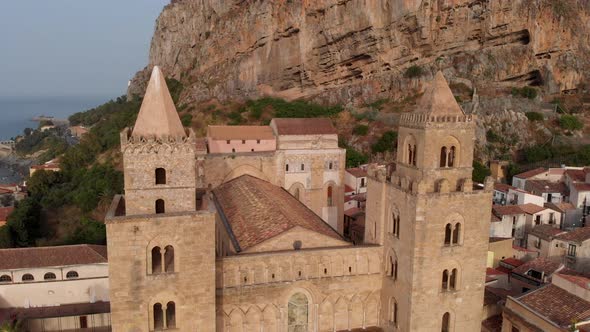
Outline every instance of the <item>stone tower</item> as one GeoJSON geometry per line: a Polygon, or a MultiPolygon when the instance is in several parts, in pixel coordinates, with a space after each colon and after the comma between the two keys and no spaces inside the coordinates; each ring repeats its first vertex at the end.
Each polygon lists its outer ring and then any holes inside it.
{"type": "Polygon", "coordinates": [[[162,73],[158,67],[154,68],[134,129],[125,129],[121,134],[121,147],[123,155],[125,186],[125,197],[116,197],[106,220],[108,241],[110,292],[113,331],[150,331],[164,329],[177,329],[181,331],[215,331],[215,214],[210,212],[197,210],[196,144],[193,132],[183,128],[162,73]]]}
{"type": "Polygon", "coordinates": [[[484,188],[474,188],[471,178],[475,132],[475,121],[473,116],[465,114],[457,103],[443,75],[439,71],[418,103],[418,112],[401,115],[398,141],[398,156],[393,173],[389,175],[379,171],[372,171],[368,187],[365,241],[383,245],[385,268],[381,301],[381,324],[389,331],[479,331],[481,323],[481,305],[483,300],[485,271],[491,203],[492,185],[488,180],[484,188]]]}

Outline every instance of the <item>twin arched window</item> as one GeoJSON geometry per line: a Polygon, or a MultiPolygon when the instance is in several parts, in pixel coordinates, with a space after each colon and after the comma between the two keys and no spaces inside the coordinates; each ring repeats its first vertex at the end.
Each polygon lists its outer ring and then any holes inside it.
{"type": "Polygon", "coordinates": [[[438,165],[442,168],[450,167],[454,167],[455,166],[456,156],[456,147],[452,145],[449,149],[445,146],[444,145],[441,149],[440,158],[440,165],[438,165]]]}
{"type": "Polygon", "coordinates": [[[455,269],[452,269],[449,273],[449,270],[445,269],[442,274],[442,290],[445,291],[452,290],[456,290],[457,288],[458,271],[455,267],[455,269]]]}
{"type": "Polygon", "coordinates": [[[450,223],[446,224],[445,229],[445,233],[444,244],[445,246],[458,245],[460,244],[461,230],[461,223],[457,222],[454,226],[450,223]]]}
{"type": "Polygon", "coordinates": [[[417,145],[415,144],[408,144],[407,149],[408,149],[407,154],[408,152],[408,164],[414,166],[416,166],[417,152],[417,145]]]}
{"type": "Polygon", "coordinates": [[[400,215],[394,212],[392,215],[392,222],[391,233],[398,238],[400,237],[400,215]]]}
{"type": "Polygon", "coordinates": [[[398,260],[392,256],[390,256],[389,261],[389,265],[388,274],[394,281],[397,280],[398,274],[398,260]]]}
{"type": "Polygon", "coordinates": [[[153,314],[154,330],[159,330],[172,329],[176,328],[175,303],[171,301],[167,303],[165,309],[160,302],[153,305],[153,314]]]}
{"type": "Polygon", "coordinates": [[[165,212],[165,201],[162,199],[157,199],[155,203],[155,213],[158,214],[164,214],[165,212]]]}
{"type": "Polygon", "coordinates": [[[151,249],[151,260],[152,266],[151,272],[152,274],[167,273],[172,273],[175,271],[174,260],[174,246],[168,245],[163,250],[157,246],[151,249]]]}
{"type": "Polygon", "coordinates": [[[167,183],[166,176],[166,170],[163,168],[156,168],[155,173],[155,181],[156,185],[163,185],[167,183]]]}

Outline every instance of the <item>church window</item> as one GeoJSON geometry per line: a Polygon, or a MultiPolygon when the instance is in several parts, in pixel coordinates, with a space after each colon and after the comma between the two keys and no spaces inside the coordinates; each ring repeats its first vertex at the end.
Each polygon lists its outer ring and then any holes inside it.
{"type": "Polygon", "coordinates": [[[332,170],[333,168],[333,163],[331,162],[329,162],[329,170],[332,170]]]}
{"type": "Polygon", "coordinates": [[[235,153],[236,152],[235,148],[232,148],[232,153],[235,153]]]}
{"type": "Polygon", "coordinates": [[[229,144],[231,143],[231,140],[227,140],[226,143],[229,144]]]}
{"type": "Polygon", "coordinates": [[[305,170],[305,164],[301,164],[300,168],[302,172],[303,171],[305,170]]]}
{"type": "Polygon", "coordinates": [[[271,277],[274,281],[275,278],[275,276],[274,272],[271,276],[271,277]]]}
{"type": "Polygon", "coordinates": [[[453,145],[450,149],[448,157],[448,167],[454,167],[456,154],[456,147],[454,146],[453,145]]]}
{"type": "Polygon", "coordinates": [[[461,224],[457,222],[453,231],[452,240],[452,244],[454,245],[458,245],[460,240],[461,224]]]}
{"type": "Polygon", "coordinates": [[[166,308],[166,325],[168,329],[172,329],[176,328],[175,306],[175,303],[171,301],[167,303],[166,308]]]}
{"type": "Polygon", "coordinates": [[[443,291],[448,290],[449,284],[449,272],[448,270],[444,270],[442,274],[442,287],[443,291]]]}
{"type": "Polygon", "coordinates": [[[22,281],[28,282],[29,281],[34,281],[34,279],[33,275],[29,274],[24,274],[22,277],[22,281]]]}
{"type": "Polygon", "coordinates": [[[448,223],[447,225],[446,223],[445,231],[444,244],[445,246],[449,246],[451,243],[451,237],[452,231],[451,229],[452,227],[450,223],[448,223]]]}
{"type": "Polygon", "coordinates": [[[156,214],[161,214],[165,213],[165,203],[163,199],[158,199],[157,201],[156,199],[155,206],[156,214]]]}
{"type": "Polygon", "coordinates": [[[301,277],[302,275],[302,271],[298,271],[298,277],[301,277]]]}
{"type": "Polygon", "coordinates": [[[333,188],[332,186],[328,186],[327,191],[327,206],[329,207],[333,206],[333,188]]]}
{"type": "Polygon", "coordinates": [[[400,237],[400,216],[395,214],[393,216],[393,235],[398,238],[400,237]]]}
{"type": "Polygon", "coordinates": [[[247,142],[244,140],[242,140],[242,144],[245,144],[247,142]]]}
{"type": "Polygon", "coordinates": [[[324,274],[327,274],[327,268],[324,268],[324,274]]]}
{"type": "Polygon", "coordinates": [[[285,169],[286,167],[286,172],[290,171],[289,170],[289,164],[286,164],[285,169]]]}
{"type": "Polygon", "coordinates": [[[457,269],[453,269],[451,273],[451,274],[449,282],[449,289],[454,290],[456,289],[457,277],[458,272],[457,269]]]}
{"type": "Polygon", "coordinates": [[[394,299],[392,303],[392,322],[394,326],[397,326],[398,324],[398,305],[396,300],[394,299]]]}
{"type": "Polygon", "coordinates": [[[308,331],[308,315],[309,311],[308,300],[304,294],[300,293],[296,293],[289,299],[288,304],[288,331],[308,331]]]}
{"type": "Polygon", "coordinates": [[[412,162],[411,164],[414,166],[418,165],[417,164],[417,160],[416,162],[417,156],[417,147],[418,146],[414,145],[412,151],[413,151],[412,162]]]}
{"type": "Polygon", "coordinates": [[[164,327],[164,318],[162,305],[159,303],[157,303],[153,305],[153,312],[154,330],[162,330],[164,327]]]}
{"type": "Polygon", "coordinates": [[[56,279],[56,275],[53,273],[49,272],[44,275],[44,280],[54,280],[56,279]]]}
{"type": "Polygon", "coordinates": [[[443,146],[441,149],[440,158],[440,167],[446,167],[447,163],[447,148],[443,146]]]}
{"type": "Polygon", "coordinates": [[[66,279],[74,279],[79,277],[79,274],[75,271],[68,271],[66,275],[66,279]]]}
{"type": "Polygon", "coordinates": [[[152,274],[162,273],[162,262],[161,251],[160,247],[155,246],[151,251],[152,272],[152,274]]]}
{"type": "Polygon", "coordinates": [[[156,168],[155,173],[155,177],[156,185],[161,185],[166,184],[166,170],[163,168],[156,168]]]}
{"type": "Polygon", "coordinates": [[[12,278],[8,275],[3,275],[1,276],[0,277],[0,283],[7,283],[12,281],[12,278]]]}
{"type": "Polygon", "coordinates": [[[351,272],[352,274],[352,268],[350,265],[348,269],[350,274],[351,272]]]}
{"type": "Polygon", "coordinates": [[[174,262],[174,247],[170,245],[169,245],[165,247],[164,260],[165,272],[168,273],[173,273],[175,269],[174,262]]]}
{"type": "Polygon", "coordinates": [[[410,143],[408,146],[408,164],[412,165],[413,163],[413,151],[412,146],[410,143]]]}
{"type": "Polygon", "coordinates": [[[260,145],[261,140],[259,139],[256,141],[258,145],[259,143],[260,145]]]}
{"type": "Polygon", "coordinates": [[[442,325],[441,332],[449,332],[450,330],[450,314],[447,312],[443,315],[442,320],[442,325]]]}
{"type": "Polygon", "coordinates": [[[299,188],[295,188],[294,196],[298,201],[300,198],[300,190],[299,188]]]}

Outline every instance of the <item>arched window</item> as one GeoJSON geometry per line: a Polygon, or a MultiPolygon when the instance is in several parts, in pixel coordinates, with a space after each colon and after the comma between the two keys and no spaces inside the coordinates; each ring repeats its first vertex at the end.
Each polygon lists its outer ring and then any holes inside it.
{"type": "Polygon", "coordinates": [[[174,262],[174,247],[169,245],[165,247],[164,259],[165,263],[165,271],[166,273],[170,273],[174,272],[174,267],[175,269],[174,262]]]}
{"type": "Polygon", "coordinates": [[[33,275],[29,274],[24,274],[22,277],[22,281],[28,282],[29,281],[34,281],[34,279],[33,275]]]}
{"type": "Polygon", "coordinates": [[[331,162],[329,162],[329,170],[332,170],[333,168],[333,163],[331,162]]]}
{"type": "Polygon", "coordinates": [[[161,248],[159,247],[154,247],[151,251],[152,270],[152,274],[162,273],[162,263],[161,248]]]}
{"type": "Polygon", "coordinates": [[[409,165],[413,165],[413,149],[411,144],[408,144],[408,163],[409,165]]]}
{"type": "Polygon", "coordinates": [[[442,289],[444,290],[448,290],[449,273],[448,270],[444,270],[442,274],[442,289]]]}
{"type": "Polygon", "coordinates": [[[398,215],[396,215],[394,221],[394,237],[395,235],[398,239],[400,236],[400,216],[398,215]]]}
{"type": "Polygon", "coordinates": [[[461,224],[457,222],[453,231],[452,240],[452,244],[455,245],[459,244],[461,231],[461,224]]]}
{"type": "Polygon", "coordinates": [[[56,279],[56,275],[54,273],[50,272],[49,272],[44,275],[44,280],[54,280],[56,279]]]}
{"type": "Polygon", "coordinates": [[[1,276],[0,277],[0,283],[5,283],[12,282],[12,278],[8,275],[3,275],[1,276]]]}
{"type": "Polygon", "coordinates": [[[453,269],[451,273],[449,285],[449,289],[454,290],[456,289],[457,276],[458,272],[456,268],[454,269],[453,269]]]}
{"type": "Polygon", "coordinates": [[[417,158],[417,147],[418,146],[414,145],[412,151],[413,149],[412,165],[415,166],[416,166],[417,162],[416,160],[417,158]]]}
{"type": "Polygon", "coordinates": [[[397,326],[398,324],[398,305],[395,299],[392,302],[392,322],[394,326],[397,326]]]}
{"type": "Polygon", "coordinates": [[[155,173],[156,186],[157,185],[161,185],[166,184],[166,170],[163,168],[156,168],[155,173]]]}
{"type": "Polygon", "coordinates": [[[79,276],[79,274],[75,271],[69,271],[68,273],[67,271],[66,277],[67,279],[71,279],[78,278],[79,276]]]}
{"type": "Polygon", "coordinates": [[[396,258],[393,265],[393,279],[394,281],[397,280],[398,272],[398,262],[396,258]]]}
{"type": "Polygon", "coordinates": [[[164,320],[162,304],[158,303],[157,303],[153,305],[153,314],[154,326],[154,330],[162,330],[164,327],[164,320]]]}
{"type": "Polygon", "coordinates": [[[305,164],[301,164],[301,171],[304,171],[305,169],[305,164]]]}
{"type": "Polygon", "coordinates": [[[388,276],[392,277],[394,272],[394,260],[392,256],[390,256],[389,259],[389,268],[387,272],[388,276]]]}
{"type": "Polygon", "coordinates": [[[171,301],[167,303],[166,310],[166,324],[168,329],[171,329],[176,328],[175,313],[175,303],[171,301]]]}
{"type": "Polygon", "coordinates": [[[295,188],[294,196],[298,201],[300,198],[300,190],[299,188],[295,188]]]}
{"type": "Polygon", "coordinates": [[[333,206],[333,188],[332,186],[328,186],[327,191],[327,206],[329,206],[329,207],[333,206]]]}
{"type": "Polygon", "coordinates": [[[165,213],[165,201],[162,199],[158,199],[157,201],[156,199],[155,206],[156,214],[161,214],[165,213]]]}
{"type": "Polygon", "coordinates": [[[441,332],[449,332],[450,330],[450,314],[447,312],[443,315],[442,320],[442,325],[441,332]]]}
{"type": "Polygon", "coordinates": [[[446,167],[447,165],[447,147],[443,146],[441,149],[440,158],[440,167],[446,167]]]}
{"type": "Polygon", "coordinates": [[[285,167],[287,173],[289,170],[289,164],[286,164],[285,167]]]}
{"type": "Polygon", "coordinates": [[[448,167],[454,167],[456,154],[456,147],[454,146],[453,145],[450,149],[448,157],[448,167]]]}
{"type": "Polygon", "coordinates": [[[447,225],[446,223],[445,231],[444,244],[445,246],[449,246],[451,243],[451,235],[452,231],[451,229],[452,227],[450,223],[448,223],[447,225]]]}
{"type": "Polygon", "coordinates": [[[309,313],[308,300],[304,294],[300,293],[296,293],[289,299],[288,306],[288,331],[308,331],[308,317],[309,313]]]}

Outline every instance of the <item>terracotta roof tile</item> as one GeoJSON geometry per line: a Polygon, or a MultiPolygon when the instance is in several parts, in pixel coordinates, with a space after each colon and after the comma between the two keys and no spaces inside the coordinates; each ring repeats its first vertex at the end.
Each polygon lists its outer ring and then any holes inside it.
{"type": "Polygon", "coordinates": [[[547,169],[540,167],[542,168],[538,168],[531,170],[515,175],[513,176],[522,179],[527,179],[543,173],[547,171],[547,169]]]}
{"type": "Polygon", "coordinates": [[[510,240],[514,240],[511,238],[495,237],[490,237],[489,239],[489,243],[492,243],[501,241],[510,240]]]}
{"type": "Polygon", "coordinates": [[[562,271],[560,271],[559,276],[569,281],[570,282],[575,284],[587,290],[590,290],[590,276],[577,273],[562,273],[562,271]]]}
{"type": "Polygon", "coordinates": [[[492,207],[494,215],[501,217],[506,215],[510,215],[525,214],[525,213],[521,208],[519,205],[508,205],[504,206],[500,205],[495,205],[492,207]]]}
{"type": "Polygon", "coordinates": [[[509,189],[517,189],[517,188],[507,184],[499,183],[494,183],[494,188],[496,191],[500,191],[503,192],[508,193],[509,189]]]}
{"type": "Polygon", "coordinates": [[[276,118],[271,121],[276,125],[277,131],[277,135],[317,135],[338,134],[330,119],[324,118],[276,118]]]}
{"type": "Polygon", "coordinates": [[[587,227],[577,228],[569,232],[560,235],[556,237],[558,239],[564,241],[570,241],[580,243],[590,239],[590,226],[587,227]]]}
{"type": "Polygon", "coordinates": [[[590,183],[573,183],[572,185],[578,192],[585,191],[590,191],[590,183]]]}
{"type": "Polygon", "coordinates": [[[585,182],[586,174],[585,170],[583,169],[567,169],[565,172],[566,175],[569,176],[572,181],[577,182],[585,182]]]}
{"type": "Polygon", "coordinates": [[[244,250],[298,226],[330,237],[342,240],[342,237],[319,217],[298,200],[285,190],[268,182],[249,175],[244,175],[225,183],[213,190],[218,209],[224,215],[232,233],[237,242],[238,250],[244,250]]]}
{"type": "Polygon", "coordinates": [[[524,264],[524,262],[518,259],[510,257],[509,257],[505,259],[501,261],[501,262],[509,265],[514,267],[518,267],[524,264]]]}
{"type": "Polygon", "coordinates": [[[57,317],[76,316],[104,313],[110,313],[110,302],[97,302],[93,303],[83,303],[65,304],[54,306],[35,307],[27,308],[6,308],[0,309],[0,321],[7,320],[15,316],[22,319],[49,318],[57,317]]]}
{"type": "Polygon", "coordinates": [[[556,211],[563,213],[570,210],[575,210],[576,208],[574,205],[568,202],[562,202],[560,203],[545,203],[545,207],[547,207],[556,211]]]}
{"type": "Polygon", "coordinates": [[[74,265],[103,263],[107,263],[107,250],[106,246],[92,245],[72,245],[68,246],[40,247],[28,248],[0,249],[0,270],[48,267],[74,265]]]}
{"type": "Polygon", "coordinates": [[[367,171],[360,168],[349,168],[345,170],[347,172],[355,177],[359,178],[360,177],[366,177],[368,176],[367,171]]]}
{"type": "Polygon", "coordinates": [[[207,136],[213,139],[218,140],[258,140],[256,139],[265,140],[271,140],[275,139],[275,137],[271,127],[269,126],[208,126],[207,132],[207,136]]]}
{"type": "Polygon", "coordinates": [[[11,214],[14,209],[14,207],[1,207],[0,210],[0,222],[5,221],[7,221],[8,216],[11,214]]]}
{"type": "Polygon", "coordinates": [[[552,182],[545,180],[528,180],[525,185],[526,189],[532,193],[536,194],[545,193],[559,193],[565,196],[569,196],[569,190],[565,183],[561,182],[552,182]]]}
{"type": "Polygon", "coordinates": [[[345,185],[345,193],[354,192],[355,190],[355,189],[349,186],[350,185],[345,185]]]}
{"type": "Polygon", "coordinates": [[[590,302],[587,301],[555,285],[550,284],[546,286],[525,294],[517,298],[517,301],[525,305],[536,313],[541,315],[560,326],[565,327],[569,326],[573,320],[582,321],[586,320],[590,318],[590,302]]]}
{"type": "Polygon", "coordinates": [[[543,206],[540,206],[532,203],[529,203],[525,204],[519,205],[520,209],[526,213],[531,215],[534,214],[538,213],[546,209],[548,209],[543,206]]]}
{"type": "Polygon", "coordinates": [[[532,270],[539,272],[543,272],[545,275],[550,276],[560,268],[563,266],[559,261],[541,257],[525,263],[515,268],[512,272],[521,275],[534,279],[541,281],[543,281],[530,275],[528,272],[532,270]]]}
{"type": "Polygon", "coordinates": [[[530,233],[542,239],[549,241],[559,234],[565,233],[566,232],[557,228],[553,227],[553,225],[544,224],[542,225],[534,226],[530,233]]]}

